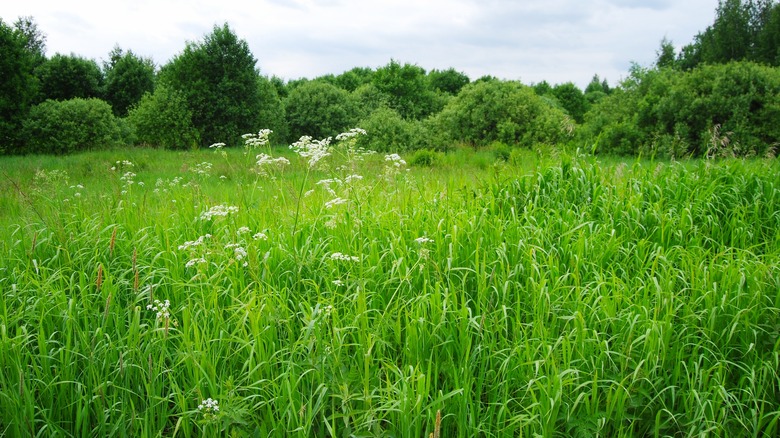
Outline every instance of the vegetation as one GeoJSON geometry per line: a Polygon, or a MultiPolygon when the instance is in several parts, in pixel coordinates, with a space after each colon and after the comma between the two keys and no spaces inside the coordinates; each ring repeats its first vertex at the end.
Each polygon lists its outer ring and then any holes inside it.
{"type": "Polygon", "coordinates": [[[580,155],[513,155],[513,164],[494,164],[492,153],[460,150],[445,154],[415,153],[421,167],[409,168],[399,155],[366,155],[347,137],[328,145],[312,140],[278,152],[263,148],[268,133],[248,137],[247,155],[237,150],[170,152],[140,149],[74,155],[63,158],[2,158],[7,175],[1,186],[0,299],[0,434],[19,437],[43,430],[79,436],[426,436],[438,429],[441,436],[575,436],[777,435],[780,431],[780,279],[777,274],[780,261],[780,169],[776,161],[645,162],[604,164],[580,155]]]}
{"type": "Polygon", "coordinates": [[[528,85],[486,76],[473,81],[454,69],[429,71],[393,60],[379,68],[358,67],[341,74],[291,80],[262,76],[247,45],[225,23],[155,71],[153,61],[117,47],[102,66],[74,54],[45,56],[45,38],[30,16],[0,27],[0,154],[0,232],[0,436],[453,436],[780,436],[780,165],[775,157],[780,139],[780,78],[776,39],[780,13],[776,1],[720,0],[715,22],[679,53],[663,39],[654,66],[633,66],[626,80],[612,86],[596,75],[582,92],[573,83],[528,85]]]}

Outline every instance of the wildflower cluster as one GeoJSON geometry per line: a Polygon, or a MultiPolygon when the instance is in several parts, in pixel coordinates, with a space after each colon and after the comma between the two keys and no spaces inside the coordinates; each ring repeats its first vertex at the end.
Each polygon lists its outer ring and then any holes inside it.
{"type": "Polygon", "coordinates": [[[306,158],[309,168],[314,168],[323,159],[330,155],[330,143],[333,138],[329,137],[321,140],[315,140],[309,136],[304,136],[288,147],[303,158],[306,158]]]}
{"type": "Polygon", "coordinates": [[[162,302],[156,298],[152,304],[147,305],[147,310],[150,310],[156,313],[156,319],[160,321],[168,321],[171,317],[169,309],[170,309],[170,301],[166,299],[162,302]]]}
{"type": "Polygon", "coordinates": [[[135,167],[134,163],[130,161],[126,160],[120,160],[116,161],[114,166],[111,167],[112,172],[113,171],[131,169],[135,167]]]}
{"type": "Polygon", "coordinates": [[[400,168],[407,165],[406,161],[401,158],[399,154],[393,153],[394,154],[389,154],[385,155],[385,160],[387,163],[388,161],[390,166],[393,166],[397,168],[400,168]]]}
{"type": "Polygon", "coordinates": [[[194,173],[199,176],[206,177],[210,176],[210,173],[213,166],[211,162],[202,162],[195,165],[190,171],[194,173]]]}
{"type": "Polygon", "coordinates": [[[187,241],[183,244],[178,246],[179,251],[180,250],[187,250],[192,249],[195,247],[203,245],[205,239],[209,239],[213,236],[210,234],[206,234],[204,235],[199,237],[197,240],[193,241],[187,241]]]}
{"type": "MultiPolygon", "coordinates": [[[[239,244],[235,243],[225,245],[225,249],[233,253],[233,257],[234,257],[236,261],[240,261],[246,258],[248,254],[245,248],[239,244]]],[[[244,262],[242,266],[248,266],[248,262],[244,262]]]]}
{"type": "Polygon", "coordinates": [[[211,398],[207,398],[200,403],[197,409],[203,414],[205,419],[213,419],[220,412],[220,408],[217,400],[211,398]]]}
{"type": "Polygon", "coordinates": [[[280,168],[285,165],[289,165],[290,164],[289,160],[283,157],[276,157],[276,158],[264,153],[262,153],[256,156],[256,160],[257,172],[262,175],[268,175],[268,169],[273,168],[280,168]]]}
{"type": "Polygon", "coordinates": [[[237,213],[239,209],[235,206],[231,206],[224,204],[213,206],[207,211],[202,212],[200,216],[200,220],[208,221],[216,217],[225,217],[232,213],[237,213]]]}
{"type": "Polygon", "coordinates": [[[171,179],[163,180],[162,178],[158,178],[155,183],[155,188],[153,192],[158,194],[162,192],[167,194],[169,189],[173,189],[180,186],[183,178],[179,177],[175,177],[171,179]]]}
{"type": "Polygon", "coordinates": [[[273,131],[269,129],[262,129],[256,134],[250,133],[241,135],[245,142],[245,148],[247,152],[250,150],[265,146],[269,143],[269,136],[273,131]]]}
{"type": "Polygon", "coordinates": [[[330,255],[330,259],[340,261],[359,262],[360,258],[356,256],[350,256],[339,252],[335,252],[330,255]]]}

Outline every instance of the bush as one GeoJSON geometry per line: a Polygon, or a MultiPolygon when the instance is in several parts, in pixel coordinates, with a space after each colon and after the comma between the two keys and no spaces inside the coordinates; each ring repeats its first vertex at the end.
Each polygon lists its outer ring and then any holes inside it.
{"type": "Polygon", "coordinates": [[[406,151],[412,149],[415,142],[415,128],[412,122],[405,120],[394,110],[387,107],[381,107],[376,110],[367,118],[357,124],[370,135],[360,136],[359,143],[362,147],[380,152],[395,152],[406,151]]]}
{"type": "Polygon", "coordinates": [[[304,135],[320,138],[336,135],[353,127],[357,119],[356,107],[350,93],[331,84],[320,80],[305,82],[293,89],[283,103],[291,137],[296,139],[304,135]]]}
{"type": "Polygon", "coordinates": [[[507,144],[522,144],[529,145],[540,142],[556,143],[566,139],[570,133],[561,128],[567,124],[567,115],[561,110],[554,107],[534,93],[532,89],[517,82],[492,80],[475,82],[464,87],[459,94],[450,101],[438,117],[440,128],[449,135],[451,141],[468,143],[477,146],[483,146],[497,140],[507,144]]]}
{"type": "Polygon", "coordinates": [[[137,142],[147,145],[169,149],[185,149],[197,146],[198,142],[198,134],[193,125],[191,112],[188,108],[185,96],[180,92],[160,84],[152,94],[146,93],[137,106],[130,110],[128,117],[130,124],[134,126],[137,142]]]}
{"type": "Polygon", "coordinates": [[[424,167],[432,167],[438,162],[439,158],[439,154],[434,151],[426,149],[422,149],[415,152],[410,160],[410,164],[413,166],[424,167]]]}
{"type": "Polygon", "coordinates": [[[497,141],[490,144],[490,149],[494,156],[496,160],[503,161],[509,161],[511,154],[511,148],[504,143],[497,141]]]}
{"type": "Polygon", "coordinates": [[[27,152],[34,153],[64,154],[78,151],[104,149],[121,144],[121,133],[120,128],[109,104],[97,98],[85,99],[77,98],[72,100],[58,101],[48,100],[31,108],[28,118],[24,122],[24,136],[27,140],[27,152]]]}

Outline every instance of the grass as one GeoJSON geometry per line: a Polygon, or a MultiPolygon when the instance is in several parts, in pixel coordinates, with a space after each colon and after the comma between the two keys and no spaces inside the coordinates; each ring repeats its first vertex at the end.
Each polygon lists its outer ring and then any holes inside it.
{"type": "Polygon", "coordinates": [[[495,164],[493,154],[459,150],[439,157],[432,167],[396,167],[379,155],[355,159],[346,140],[326,161],[330,170],[312,169],[291,151],[269,151],[292,162],[258,175],[241,151],[177,153],[143,149],[97,152],[65,157],[1,158],[0,254],[0,435],[10,436],[429,436],[724,436],[774,436],[780,433],[780,186],[780,167],[776,161],[602,162],[576,154],[513,152],[510,162],[495,164]],[[204,218],[215,206],[238,207],[236,212],[204,218]],[[218,401],[219,411],[197,408],[208,398],[218,401]],[[169,317],[155,307],[169,299],[169,317]]]}

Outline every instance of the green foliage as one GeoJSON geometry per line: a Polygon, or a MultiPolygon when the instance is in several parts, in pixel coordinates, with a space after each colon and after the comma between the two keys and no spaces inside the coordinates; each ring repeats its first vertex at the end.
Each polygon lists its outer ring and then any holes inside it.
{"type": "Polygon", "coordinates": [[[258,94],[261,104],[259,111],[258,125],[266,129],[271,129],[277,139],[285,140],[288,139],[288,129],[282,101],[278,93],[278,90],[273,81],[261,75],[258,79],[258,94]]]}
{"type": "Polygon", "coordinates": [[[778,47],[780,24],[780,4],[770,0],[719,0],[714,23],[704,31],[696,35],[693,42],[682,49],[677,62],[680,68],[688,70],[705,63],[724,63],[743,60],[761,62],[776,66],[780,64],[778,47]]]}
{"type": "Polygon", "coordinates": [[[353,100],[357,106],[357,112],[361,118],[365,118],[369,116],[377,110],[383,107],[389,107],[390,96],[379,90],[376,86],[371,83],[367,83],[360,86],[354,90],[351,94],[353,100]]]}
{"type": "Polygon", "coordinates": [[[139,102],[145,93],[150,93],[154,90],[155,70],[152,60],[148,58],[142,58],[136,55],[130,50],[125,52],[117,46],[109,53],[109,61],[104,65],[105,77],[105,88],[104,92],[105,100],[111,105],[115,115],[120,116],[126,116],[131,106],[139,102]]]}
{"type": "Polygon", "coordinates": [[[441,100],[437,99],[435,93],[428,87],[424,69],[415,65],[408,64],[403,65],[392,59],[389,64],[376,70],[371,81],[377,89],[388,96],[389,106],[395,110],[405,119],[421,119],[431,114],[441,110],[441,100]]]}
{"type": "Polygon", "coordinates": [[[582,91],[574,84],[570,82],[562,84],[558,84],[551,89],[551,93],[556,99],[564,110],[578,123],[582,123],[584,120],[584,115],[589,108],[589,103],[582,91]]]}
{"type": "Polygon", "coordinates": [[[523,437],[778,436],[780,408],[780,303],[777,267],[780,262],[780,161],[755,159],[709,162],[617,161],[565,155],[543,161],[530,149],[513,148],[516,164],[493,165],[490,152],[460,149],[435,166],[406,169],[400,157],[369,155],[343,162],[338,152],[355,153],[348,138],[328,159],[331,171],[310,171],[306,161],[286,148],[281,164],[262,177],[239,150],[170,152],[145,148],[119,149],[61,157],[2,157],[0,167],[10,177],[0,179],[0,316],[0,429],[5,436],[243,437],[258,436],[523,437]]]}
{"type": "Polygon", "coordinates": [[[777,69],[748,62],[734,62],[727,64],[702,66],[688,72],[681,72],[668,69],[658,70],[637,69],[623,85],[623,89],[600,101],[586,117],[587,127],[583,131],[586,141],[593,141],[598,151],[619,154],[635,154],[639,152],[675,156],[689,155],[702,156],[715,146],[727,142],[734,155],[765,155],[772,146],[780,141],[780,133],[774,120],[780,115],[777,97],[780,92],[780,76],[777,69]],[[713,140],[715,129],[719,133],[717,141],[713,140]]]}
{"type": "Polygon", "coordinates": [[[540,142],[555,143],[565,140],[569,134],[563,129],[567,118],[564,112],[552,106],[534,93],[532,89],[517,82],[505,81],[483,81],[469,84],[444,108],[439,117],[440,126],[452,141],[469,143],[476,146],[483,146],[497,140],[511,145],[520,144],[529,145],[540,142]]]}
{"type": "Polygon", "coordinates": [[[108,103],[96,98],[86,99],[77,98],[63,101],[48,100],[32,107],[28,116],[24,123],[23,131],[27,142],[26,152],[37,153],[54,154],[58,155],[81,151],[103,149],[113,147],[119,144],[121,140],[121,131],[108,103]]]}
{"type": "Polygon", "coordinates": [[[504,143],[497,141],[490,143],[489,148],[493,154],[496,160],[503,161],[509,161],[511,157],[512,148],[504,143]]]}
{"type": "Polygon", "coordinates": [[[135,127],[136,141],[142,144],[169,149],[188,149],[198,145],[198,133],[192,122],[192,115],[188,107],[185,95],[181,92],[166,85],[160,84],[154,92],[145,94],[137,105],[129,110],[128,121],[135,127]]]}
{"type": "Polygon", "coordinates": [[[19,17],[14,23],[14,28],[17,35],[23,39],[25,49],[32,58],[32,65],[35,69],[46,61],[45,53],[46,49],[45,45],[46,37],[40,29],[32,16],[19,17]]]}
{"type": "Polygon", "coordinates": [[[415,135],[414,122],[403,119],[395,110],[385,107],[381,107],[376,110],[367,118],[361,121],[357,124],[369,134],[359,139],[359,143],[362,147],[379,152],[397,152],[412,149],[415,143],[415,135]]]}
{"type": "Polygon", "coordinates": [[[49,99],[54,100],[66,100],[76,98],[102,98],[104,77],[102,71],[94,60],[84,58],[75,54],[63,55],[58,53],[39,66],[35,71],[37,77],[40,83],[40,93],[38,97],[39,102],[49,99]]]}
{"type": "Polygon", "coordinates": [[[432,150],[426,149],[420,149],[415,151],[409,161],[410,165],[418,167],[432,167],[437,164],[440,160],[440,153],[432,150]]]}
{"type": "Polygon", "coordinates": [[[453,96],[458,94],[462,88],[470,83],[469,77],[463,73],[456,71],[453,67],[445,70],[438,70],[434,69],[428,72],[427,76],[430,87],[434,90],[449,94],[453,96]]]}
{"type": "Polygon", "coordinates": [[[661,42],[659,49],[656,53],[656,59],[655,64],[657,68],[674,68],[676,65],[675,50],[673,45],[671,41],[664,37],[661,42]]]}
{"type": "Polygon", "coordinates": [[[364,85],[371,83],[374,71],[370,68],[366,67],[356,67],[335,77],[333,81],[333,84],[347,91],[352,92],[364,85]]]}
{"type": "Polygon", "coordinates": [[[22,152],[21,147],[22,139],[19,135],[22,122],[34,98],[36,87],[36,82],[32,72],[36,59],[26,47],[29,40],[6,24],[0,18],[0,79],[0,132],[0,153],[17,153],[22,152]]]}
{"type": "Polygon", "coordinates": [[[202,42],[188,43],[183,52],[162,68],[159,77],[160,82],[183,93],[186,97],[192,116],[192,122],[199,133],[200,145],[205,146],[218,142],[230,144],[240,144],[242,135],[259,129],[261,113],[263,103],[259,97],[258,74],[255,68],[256,61],[245,41],[238,38],[228,25],[215,26],[210,34],[206,36],[202,42]]]}
{"type": "Polygon", "coordinates": [[[291,137],[296,138],[306,135],[316,138],[322,138],[333,136],[350,128],[357,121],[357,109],[349,93],[327,82],[314,80],[305,82],[293,88],[283,103],[291,137]]]}

